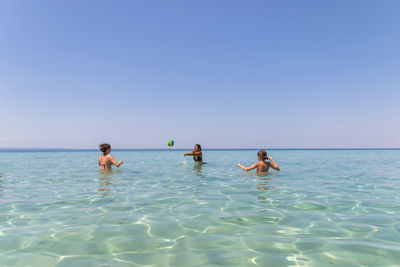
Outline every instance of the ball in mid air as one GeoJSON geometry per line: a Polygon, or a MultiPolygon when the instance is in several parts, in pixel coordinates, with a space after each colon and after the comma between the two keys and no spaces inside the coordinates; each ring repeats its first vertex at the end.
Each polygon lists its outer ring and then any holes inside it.
{"type": "Polygon", "coordinates": [[[174,140],[171,139],[167,141],[169,142],[167,143],[169,147],[172,147],[174,144],[174,140]]]}

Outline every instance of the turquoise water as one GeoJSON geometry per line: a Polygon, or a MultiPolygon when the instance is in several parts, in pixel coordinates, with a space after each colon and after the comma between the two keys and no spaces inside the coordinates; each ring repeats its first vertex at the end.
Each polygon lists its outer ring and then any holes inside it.
{"type": "Polygon", "coordinates": [[[205,166],[195,165],[191,159],[181,156],[185,151],[112,151],[116,159],[125,161],[122,167],[109,173],[100,172],[97,163],[99,153],[94,151],[24,152],[0,152],[0,266],[240,266],[360,266],[395,265],[400,263],[400,150],[274,150],[268,151],[281,168],[280,172],[272,171],[267,177],[246,173],[236,166],[237,161],[247,166],[256,161],[256,150],[204,151],[205,166]]]}

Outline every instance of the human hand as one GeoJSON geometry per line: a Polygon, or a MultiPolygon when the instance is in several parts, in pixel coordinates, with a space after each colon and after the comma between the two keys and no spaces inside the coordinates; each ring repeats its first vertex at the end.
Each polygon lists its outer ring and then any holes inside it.
{"type": "Polygon", "coordinates": [[[184,156],[188,156],[188,153],[184,153],[184,156]]]}
{"type": "Polygon", "coordinates": [[[240,167],[241,167],[241,163],[237,163],[237,166],[240,167]]]}
{"type": "Polygon", "coordinates": [[[273,160],[272,157],[267,157],[268,160],[271,161],[273,160]]]}
{"type": "Polygon", "coordinates": [[[123,161],[119,161],[119,165],[123,164],[123,161]]]}

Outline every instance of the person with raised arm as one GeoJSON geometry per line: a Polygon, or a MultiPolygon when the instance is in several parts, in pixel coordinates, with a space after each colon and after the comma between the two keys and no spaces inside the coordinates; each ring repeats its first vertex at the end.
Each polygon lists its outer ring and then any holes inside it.
{"type": "Polygon", "coordinates": [[[116,162],[113,156],[109,154],[111,151],[111,146],[108,144],[104,144],[106,143],[99,145],[100,151],[104,152],[102,153],[104,154],[100,155],[98,163],[102,170],[110,170],[112,169],[111,166],[114,165],[118,167],[122,164],[123,164],[123,161],[116,162]]]}
{"type": "Polygon", "coordinates": [[[184,156],[193,156],[194,161],[197,162],[203,162],[202,155],[201,146],[200,144],[196,144],[193,151],[189,153],[185,153],[184,156]]]}
{"type": "Polygon", "coordinates": [[[279,171],[280,169],[278,165],[275,162],[272,157],[268,157],[267,154],[268,153],[264,150],[260,150],[257,154],[259,162],[255,163],[249,167],[246,167],[239,163],[236,165],[246,171],[249,171],[253,169],[257,169],[257,173],[267,173],[270,167],[271,168],[279,171]],[[266,162],[266,160],[269,160],[269,162],[266,162]]]}

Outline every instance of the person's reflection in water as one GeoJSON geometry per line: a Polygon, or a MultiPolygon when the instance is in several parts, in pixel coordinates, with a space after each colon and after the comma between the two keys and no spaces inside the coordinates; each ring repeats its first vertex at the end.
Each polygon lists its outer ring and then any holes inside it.
{"type": "Polygon", "coordinates": [[[267,177],[268,174],[264,174],[266,173],[262,174],[257,174],[258,178],[257,177],[258,182],[257,189],[260,190],[268,190],[272,188],[269,183],[272,179],[267,177]]]}
{"type": "Polygon", "coordinates": [[[269,203],[270,201],[270,194],[266,192],[262,192],[268,190],[275,188],[275,186],[271,186],[271,180],[274,180],[270,177],[267,177],[272,175],[268,173],[264,173],[262,174],[257,174],[257,184],[256,188],[261,191],[259,194],[257,198],[260,203],[269,203]]]}
{"type": "Polygon", "coordinates": [[[112,173],[116,171],[110,170],[102,170],[101,169],[99,178],[100,186],[98,190],[101,197],[112,196],[112,190],[109,186],[113,184],[112,173]]]}
{"type": "Polygon", "coordinates": [[[194,165],[193,169],[196,173],[197,176],[202,176],[202,168],[204,164],[203,162],[195,162],[194,165]]]}
{"type": "Polygon", "coordinates": [[[275,186],[271,186],[270,183],[273,179],[271,176],[275,175],[274,174],[268,173],[244,173],[247,175],[252,177],[256,176],[257,183],[257,187],[255,187],[259,190],[268,190],[272,188],[275,188],[275,186]]]}

